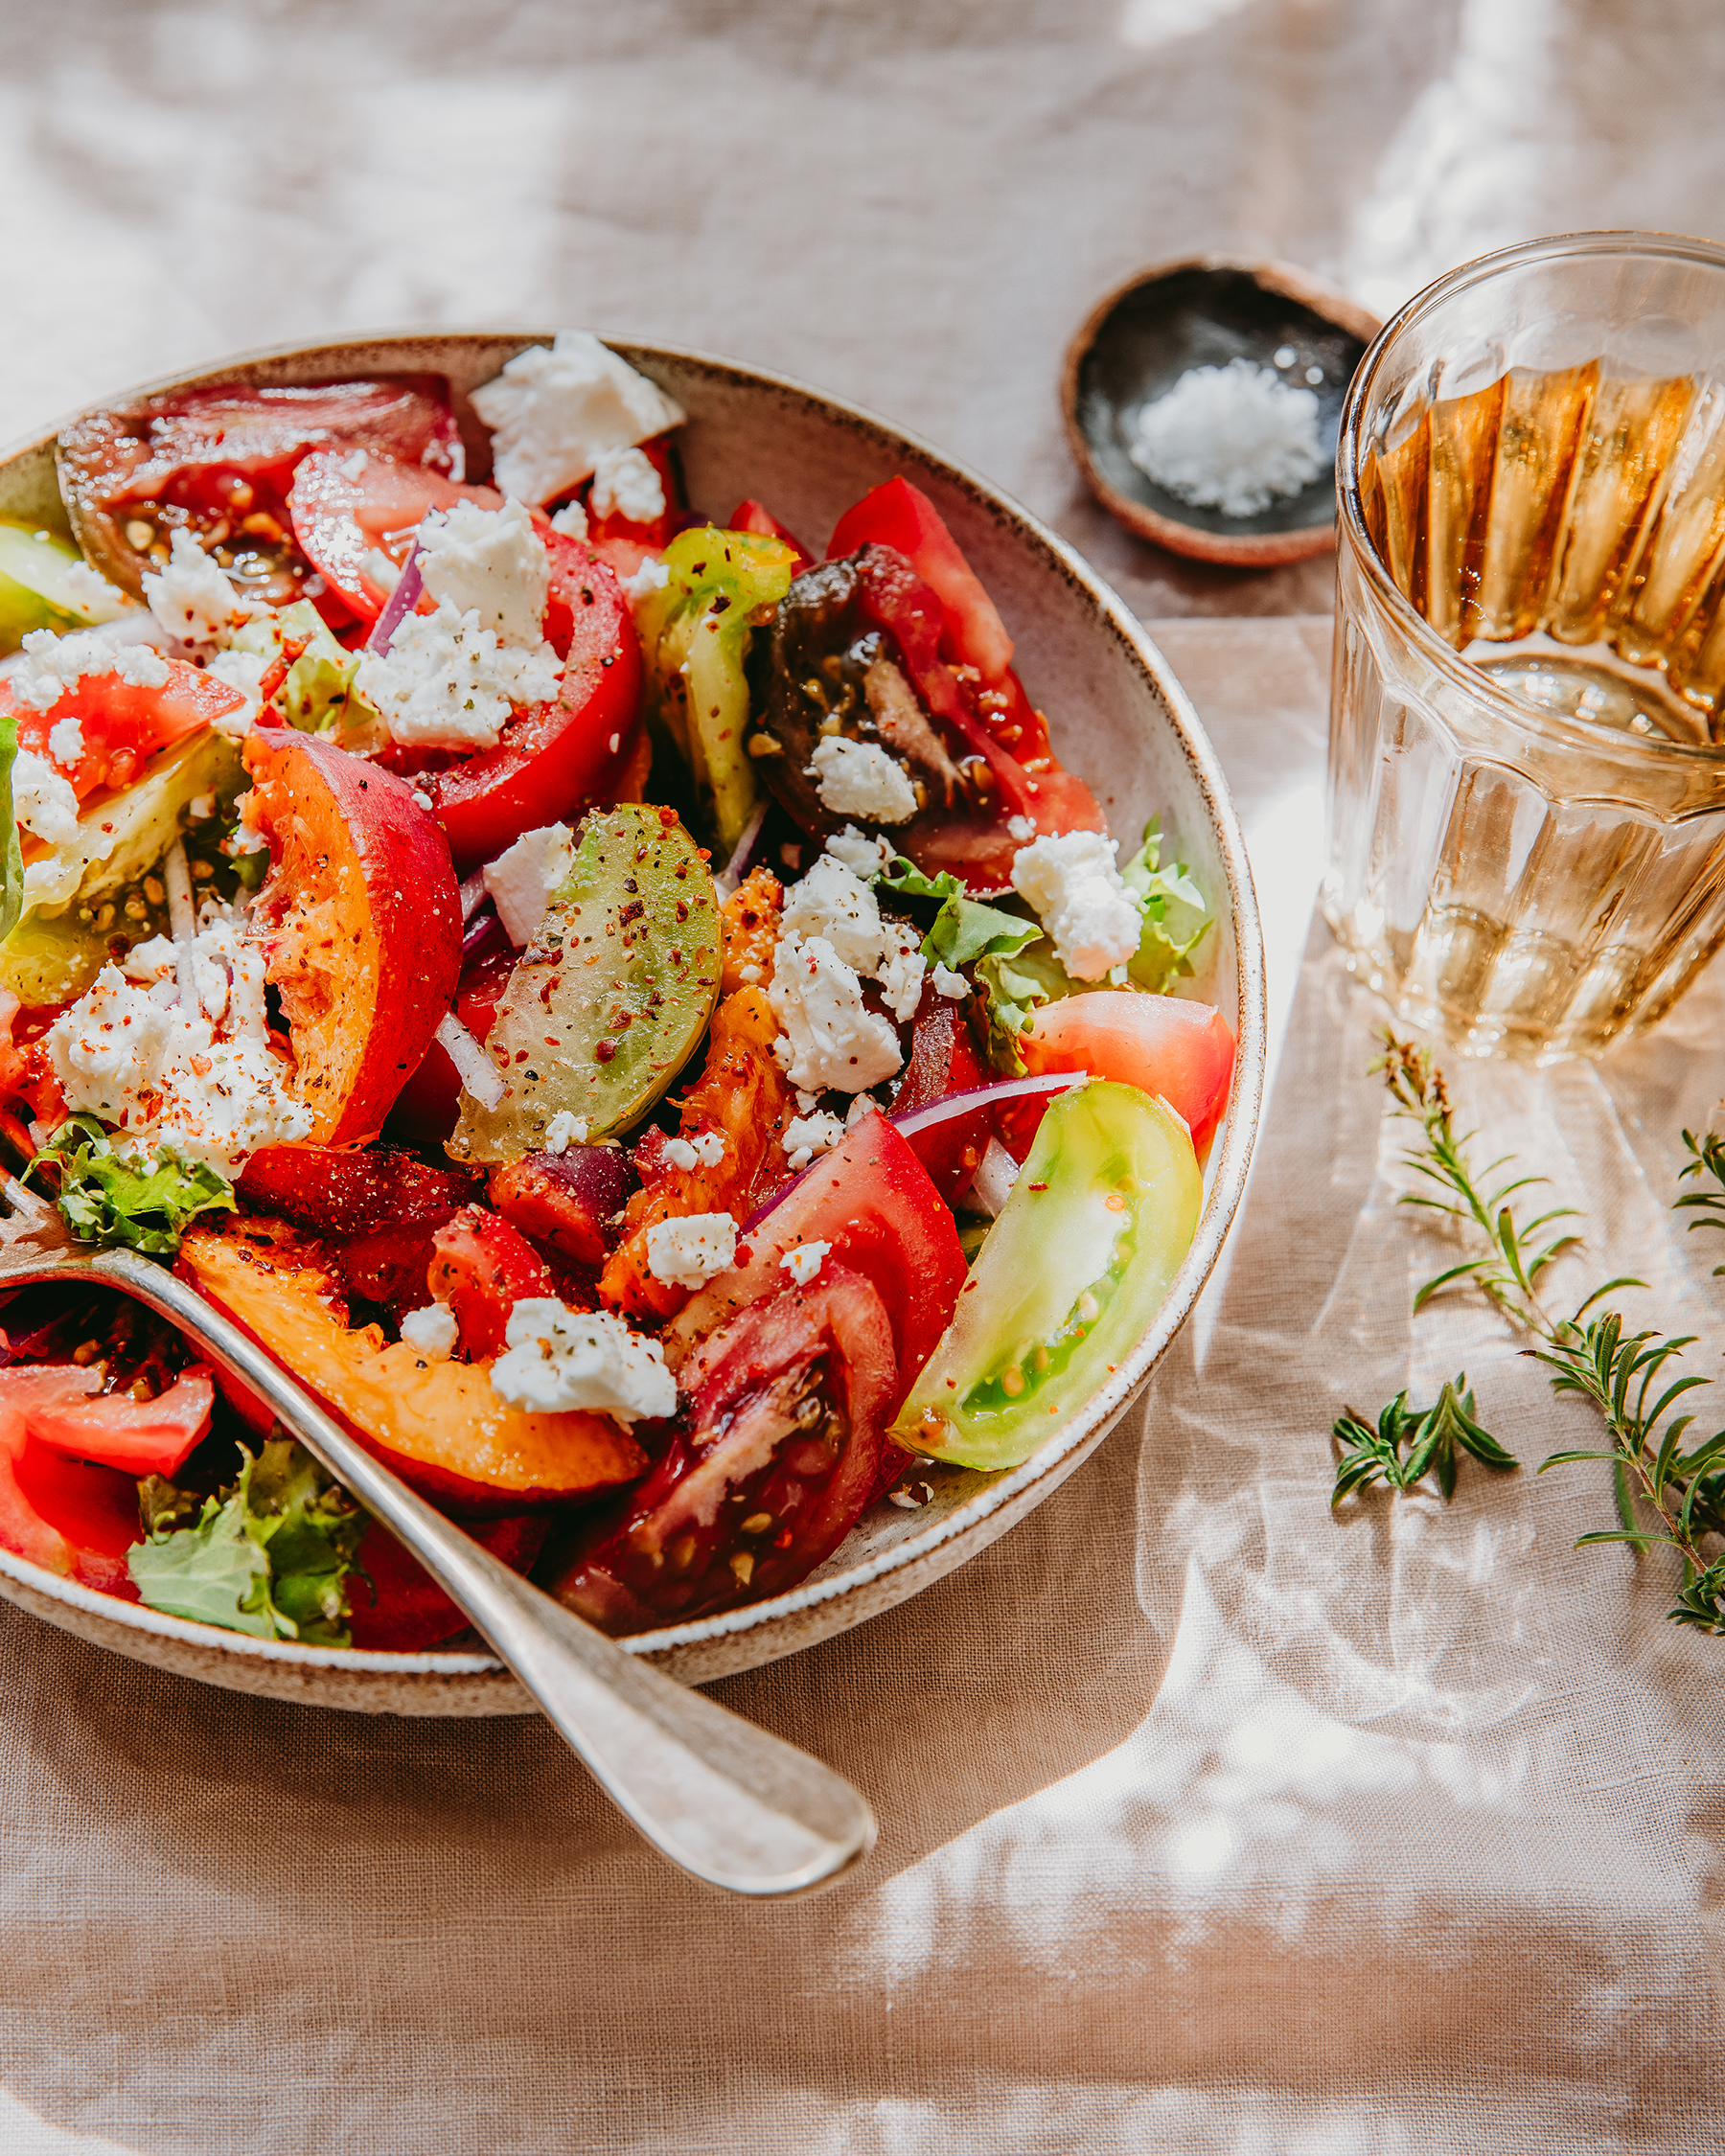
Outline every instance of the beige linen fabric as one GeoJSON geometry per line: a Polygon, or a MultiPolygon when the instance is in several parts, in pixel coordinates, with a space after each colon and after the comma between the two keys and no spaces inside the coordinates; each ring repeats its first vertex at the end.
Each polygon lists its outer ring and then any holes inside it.
{"type": "MultiPolygon", "coordinates": [[[[1373,1014],[1310,914],[1321,840],[1327,623],[1307,618],[1161,625],[1235,783],[1263,897],[1278,1062],[1256,1170],[1222,1271],[1137,1411],[1057,1497],[965,1571],[859,1633],[719,1688],[740,1709],[822,1753],[870,1792],[885,1833],[864,1871],[811,1904],[750,1911],[705,1896],[644,1854],[540,1727],[369,1721],[236,1698],[144,1671],[0,1611],[0,2148],[34,2156],[743,2150],[929,2156],[948,2150],[1291,2156],[1716,2148],[1725,2000],[1725,1646],[1666,1626],[1666,1568],[1569,1546],[1608,1510],[1598,1474],[1463,1476],[1453,1508],[1421,1499],[1327,1517],[1329,1419],[1467,1366],[1493,1423],[1530,1463],[1579,1427],[1500,1330],[1463,1306],[1409,1321],[1411,1287],[1436,1261],[1411,1219],[1366,1062],[1373,1014]]],[[[561,320],[682,340],[806,375],[923,429],[1052,516],[1147,614],[1322,612],[1326,564],[1254,581],[1183,567],[1114,531],[1071,477],[1051,402],[1063,340],[1097,292],[1138,264],[1211,243],[1288,255],[1384,308],[1479,247],[1584,222],[1708,229],[1725,194],[1717,103],[1725,28],[1709,0],[880,0],[497,5],[17,0],[1,26],[0,194],[8,275],[0,405],[18,433],[121,381],[245,344],[404,321],[561,320]]],[[[1589,1210],[1594,1244],[1565,1280],[1629,1269],[1656,1282],[1631,1308],[1725,1345],[1725,1295],[1668,1218],[1678,1135],[1725,1087],[1717,978],[1655,1037],[1591,1070],[1469,1076],[1466,1099],[1589,1210]]]]}

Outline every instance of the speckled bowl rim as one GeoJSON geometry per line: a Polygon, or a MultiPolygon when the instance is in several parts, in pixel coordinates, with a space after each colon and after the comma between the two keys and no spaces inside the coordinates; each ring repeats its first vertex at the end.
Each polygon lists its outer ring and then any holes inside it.
{"type": "Polygon", "coordinates": [[[1259,569],[1292,564],[1335,549],[1337,542],[1337,516],[1283,532],[1259,534],[1213,532],[1161,513],[1116,488],[1097,464],[1078,416],[1079,377],[1104,323],[1123,300],[1143,287],[1190,270],[1241,272],[1266,289],[1282,295],[1369,347],[1380,332],[1379,318],[1358,303],[1290,264],[1229,253],[1204,252],[1157,263],[1132,273],[1098,301],[1068,347],[1062,373],[1061,407],[1070,447],[1089,486],[1111,515],[1132,532],[1182,556],[1227,567],[1259,569]]]}
{"type": "MultiPolygon", "coordinates": [[[[930,1527],[858,1564],[757,1604],[628,1638],[625,1646],[694,1683],[762,1664],[822,1640],[908,1597],[984,1548],[1065,1481],[1130,1406],[1202,1293],[1243,1195],[1263,1102],[1266,1064],[1266,996],[1261,930],[1245,840],[1219,761],[1184,689],[1132,611],[1070,544],[982,475],[865,408],[783,375],[686,347],[607,335],[605,340],[634,365],[666,361],[799,402],[889,452],[909,451],[1035,551],[1084,597],[1132,655],[1178,738],[1207,814],[1225,872],[1236,955],[1239,1034],[1229,1105],[1214,1142],[1208,1190],[1196,1235],[1148,1331],[1106,1385],[1018,1468],[1002,1472],[930,1527]]],[[[119,1600],[0,1549],[0,1594],[114,1651],[239,1689],[370,1711],[464,1715],[534,1711],[525,1691],[488,1651],[457,1648],[408,1654],[259,1640],[119,1600]]],[[[348,355],[399,348],[402,371],[436,369],[435,355],[458,346],[549,343],[555,332],[538,329],[367,332],[251,351],[121,391],[102,401],[107,404],[327,359],[333,370],[357,365],[348,355]]],[[[92,401],[51,427],[0,449],[0,471],[45,447],[92,401]]]]}

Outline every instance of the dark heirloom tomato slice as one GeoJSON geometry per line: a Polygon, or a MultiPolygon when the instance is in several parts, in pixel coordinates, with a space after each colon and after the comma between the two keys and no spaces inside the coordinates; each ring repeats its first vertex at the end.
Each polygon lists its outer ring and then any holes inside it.
{"type": "Polygon", "coordinates": [[[505,723],[497,746],[440,769],[417,772],[416,784],[430,796],[460,873],[494,858],[525,830],[575,819],[584,808],[612,799],[635,751],[641,729],[641,657],[629,603],[610,569],[590,548],[561,534],[545,531],[552,567],[545,633],[565,663],[557,697],[521,712],[505,723]]]}
{"type": "MultiPolygon", "coordinates": [[[[914,1020],[910,1056],[891,1102],[895,1117],[986,1083],[956,1003],[927,987],[914,1020]]],[[[991,1124],[986,1106],[912,1135],[908,1141],[945,1202],[950,1205],[972,1178],[987,1143],[991,1124]]]]}
{"type": "Polygon", "coordinates": [[[463,452],[444,377],[426,375],[298,386],[227,383],[165,394],[133,406],[93,412],[65,429],[58,444],[59,479],[77,535],[94,565],[123,588],[138,595],[143,572],[166,558],[171,529],[183,524],[247,585],[279,606],[302,596],[310,571],[290,532],[287,499],[298,464],[311,452],[334,447],[350,459],[359,449],[459,478],[463,452]]]}
{"type": "Polygon", "coordinates": [[[792,1588],[837,1548],[876,1493],[881,1464],[881,1431],[900,1391],[890,1326],[881,1298],[865,1280],[830,1262],[809,1289],[791,1288],[748,1309],[695,1351],[680,1372],[690,1402],[655,1469],[615,1520],[563,1563],[553,1589],[568,1605],[609,1632],[623,1633],[691,1617],[792,1588]]]}
{"type": "Polygon", "coordinates": [[[466,500],[491,511],[502,507],[503,496],[488,487],[461,484],[434,470],[378,454],[357,457],[347,451],[332,450],[307,456],[296,471],[288,503],[295,537],[304,552],[361,621],[375,622],[390,594],[366,564],[373,551],[401,565],[410,550],[413,533],[426,513],[466,500]]]}

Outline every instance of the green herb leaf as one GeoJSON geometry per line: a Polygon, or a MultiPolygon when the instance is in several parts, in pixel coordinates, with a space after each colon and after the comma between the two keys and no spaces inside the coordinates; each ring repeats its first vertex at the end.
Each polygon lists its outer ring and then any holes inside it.
{"type": "Polygon", "coordinates": [[[987,1032],[987,1051],[993,1067],[1015,1076],[1024,1071],[1015,1042],[1034,1008],[1074,988],[1056,961],[1038,923],[969,897],[961,881],[949,871],[931,877],[899,855],[881,872],[876,884],[907,898],[939,902],[939,909],[920,947],[926,959],[955,971],[972,967],[987,1032]],[[1038,966],[1019,962],[1035,946],[1038,966]],[[1059,979],[1054,984],[1042,977],[1050,968],[1059,979]]]}
{"type": "Polygon", "coordinates": [[[152,1608],[264,1639],[289,1639],[316,1644],[344,1645],[349,1642],[347,1583],[365,1526],[364,1515],[298,1443],[273,1438],[254,1456],[245,1451],[242,1472],[232,1487],[200,1502],[156,1477],[140,1485],[140,1502],[149,1538],[128,1552],[128,1570],[144,1602],[152,1608]]]}
{"type": "Polygon", "coordinates": [[[1442,1386],[1438,1398],[1430,1409],[1409,1408],[1405,1389],[1381,1411],[1375,1430],[1350,1408],[1331,1426],[1340,1459],[1330,1506],[1381,1481],[1404,1493],[1429,1475],[1435,1475],[1445,1502],[1451,1502],[1457,1484],[1457,1447],[1494,1471],[1514,1470],[1520,1463],[1478,1422],[1474,1398],[1463,1372],[1442,1386]]]}
{"type": "Polygon", "coordinates": [[[13,802],[12,774],[17,749],[15,718],[9,716],[0,719],[0,824],[4,824],[4,836],[0,842],[4,849],[3,885],[0,889],[0,942],[9,936],[20,919],[23,907],[23,867],[13,802]]]}
{"type": "Polygon", "coordinates": [[[1209,930],[1211,920],[1205,896],[1182,863],[1163,870],[1160,864],[1161,847],[1160,817],[1147,824],[1139,851],[1121,867],[1122,880],[1140,901],[1145,920],[1138,952],[1128,964],[1128,975],[1137,986],[1161,993],[1175,979],[1194,974],[1190,955],[1209,930]]]}
{"type": "Polygon", "coordinates": [[[183,1160],[166,1148],[153,1158],[132,1162],[117,1155],[107,1135],[96,1118],[81,1114],[70,1117],[47,1139],[30,1172],[51,1162],[59,1169],[58,1208],[75,1237],[104,1247],[126,1247],[153,1256],[173,1256],[191,1221],[204,1212],[235,1209],[232,1186],[212,1167],[183,1160]]]}
{"type": "MultiPolygon", "coordinates": [[[[1708,1174],[1720,1188],[1714,1191],[1702,1190],[1677,1198],[1673,1210],[1698,1210],[1702,1216],[1688,1223],[1690,1233],[1705,1227],[1725,1233],[1725,1137],[1708,1132],[1698,1138],[1686,1128],[1681,1135],[1693,1158],[1680,1172],[1679,1182],[1708,1174]]],[[[1725,1263],[1714,1268],[1714,1277],[1725,1276],[1725,1263]]]]}

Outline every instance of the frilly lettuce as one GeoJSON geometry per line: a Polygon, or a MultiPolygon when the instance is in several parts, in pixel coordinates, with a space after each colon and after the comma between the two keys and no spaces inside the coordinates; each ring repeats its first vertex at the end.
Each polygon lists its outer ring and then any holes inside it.
{"type": "Polygon", "coordinates": [[[83,1242],[133,1249],[150,1256],[173,1256],[191,1221],[204,1212],[236,1208],[231,1185],[207,1164],[184,1161],[166,1150],[155,1156],[130,1160],[117,1153],[103,1127],[93,1116],[71,1115],[43,1145],[31,1171],[50,1162],[58,1168],[58,1208],[72,1233],[83,1242]]]}

